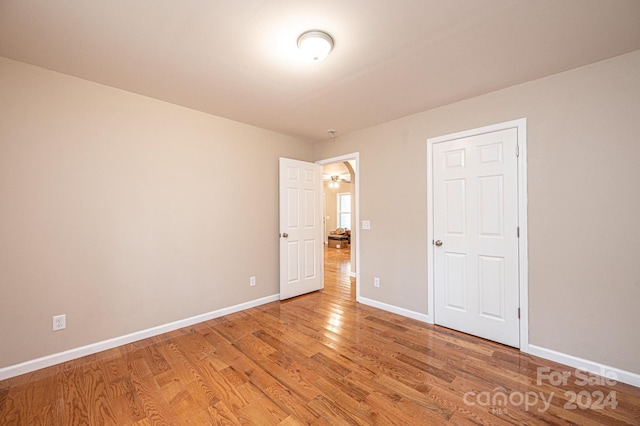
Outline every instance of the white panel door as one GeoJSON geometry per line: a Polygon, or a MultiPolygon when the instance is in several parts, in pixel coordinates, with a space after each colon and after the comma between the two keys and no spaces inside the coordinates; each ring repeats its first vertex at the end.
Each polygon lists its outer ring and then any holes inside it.
{"type": "Polygon", "coordinates": [[[517,135],[517,130],[514,128],[433,144],[433,190],[435,323],[441,325],[512,346],[519,347],[519,289],[518,250],[517,135]]]}
{"type": "Polygon", "coordinates": [[[322,289],[324,285],[323,274],[322,184],[322,169],[321,165],[290,159],[280,158],[279,169],[280,239],[280,300],[285,299],[322,289]]]}

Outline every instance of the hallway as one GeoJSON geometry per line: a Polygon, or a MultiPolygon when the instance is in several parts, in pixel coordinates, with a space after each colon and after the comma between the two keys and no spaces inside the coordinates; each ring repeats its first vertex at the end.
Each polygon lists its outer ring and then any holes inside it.
{"type": "Polygon", "coordinates": [[[328,248],[326,245],[324,249],[325,283],[325,288],[323,291],[335,297],[348,299],[355,302],[356,298],[356,287],[355,278],[350,278],[351,266],[351,254],[350,249],[344,249],[328,248]]]}

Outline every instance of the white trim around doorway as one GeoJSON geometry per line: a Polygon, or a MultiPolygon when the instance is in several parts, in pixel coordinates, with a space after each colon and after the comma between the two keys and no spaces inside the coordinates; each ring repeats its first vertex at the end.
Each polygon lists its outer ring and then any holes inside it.
{"type": "Polygon", "coordinates": [[[434,311],[435,307],[433,267],[434,261],[434,250],[431,242],[434,238],[433,215],[433,180],[432,175],[433,145],[437,143],[514,128],[517,130],[518,146],[518,215],[519,237],[518,241],[519,277],[520,329],[520,343],[519,348],[522,352],[529,353],[528,288],[528,234],[527,203],[528,199],[527,192],[527,151],[526,118],[515,120],[437,137],[427,139],[427,213],[428,217],[427,240],[427,264],[428,306],[429,312],[426,318],[429,323],[435,323],[434,311]]]}
{"type": "Polygon", "coordinates": [[[354,160],[356,165],[355,170],[355,210],[354,223],[357,227],[355,235],[356,258],[355,263],[356,274],[351,273],[350,276],[355,277],[356,287],[356,301],[361,302],[359,279],[360,277],[360,222],[359,218],[360,208],[359,200],[360,188],[360,175],[359,152],[348,154],[316,161],[316,164],[323,165],[339,162],[354,160]]]}

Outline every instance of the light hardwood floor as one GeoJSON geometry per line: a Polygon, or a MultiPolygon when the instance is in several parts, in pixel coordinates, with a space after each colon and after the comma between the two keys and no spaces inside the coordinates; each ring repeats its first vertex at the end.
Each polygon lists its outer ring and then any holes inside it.
{"type": "Polygon", "coordinates": [[[571,368],[520,353],[514,349],[355,303],[355,290],[349,278],[349,251],[326,248],[326,289],[284,302],[276,302],[0,382],[0,425],[205,425],[214,424],[295,425],[302,424],[325,425],[421,425],[444,424],[466,425],[575,424],[640,424],[640,389],[619,383],[612,386],[593,384],[580,386],[571,368]],[[545,375],[538,381],[538,368],[550,368],[547,374],[571,372],[566,385],[553,386],[545,375]],[[575,394],[575,409],[568,405],[575,394]]]}

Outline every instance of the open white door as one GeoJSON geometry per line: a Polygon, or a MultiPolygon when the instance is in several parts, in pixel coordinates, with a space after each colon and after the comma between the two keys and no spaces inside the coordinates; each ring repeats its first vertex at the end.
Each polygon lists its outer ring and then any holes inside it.
{"type": "Polygon", "coordinates": [[[435,308],[435,323],[512,346],[519,347],[519,327],[518,202],[517,128],[502,130],[433,144],[433,201],[435,308]]]}
{"type": "Polygon", "coordinates": [[[284,158],[279,158],[280,245],[280,300],[285,299],[322,289],[324,286],[323,271],[322,186],[322,167],[317,164],[284,158]]]}

